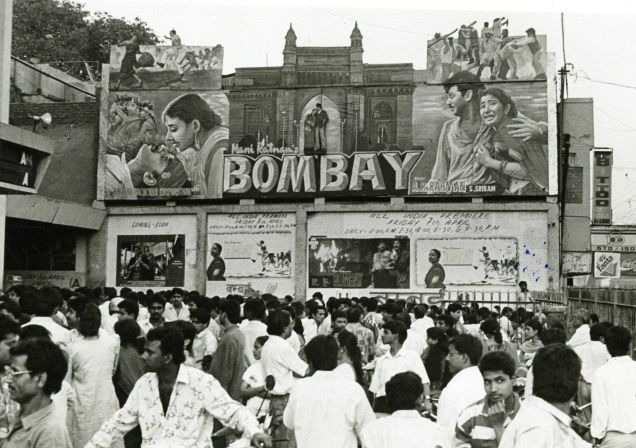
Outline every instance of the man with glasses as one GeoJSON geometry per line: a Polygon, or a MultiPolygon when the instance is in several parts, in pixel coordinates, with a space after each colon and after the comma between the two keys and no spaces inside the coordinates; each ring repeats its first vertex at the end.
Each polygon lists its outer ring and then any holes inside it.
{"type": "Polygon", "coordinates": [[[7,374],[10,379],[9,388],[12,399],[21,405],[20,417],[2,448],[73,448],[66,426],[66,422],[60,418],[51,399],[51,395],[60,391],[62,383],[67,371],[67,361],[61,349],[51,341],[43,339],[33,339],[19,343],[10,350],[11,362],[7,370],[7,374]]]}

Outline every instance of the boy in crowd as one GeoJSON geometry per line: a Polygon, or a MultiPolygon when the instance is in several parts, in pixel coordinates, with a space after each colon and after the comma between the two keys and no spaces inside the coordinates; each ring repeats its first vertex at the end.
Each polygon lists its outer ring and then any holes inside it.
{"type": "Polygon", "coordinates": [[[439,430],[438,425],[421,416],[418,411],[424,398],[424,390],[421,379],[416,373],[408,371],[396,374],[387,382],[385,386],[388,405],[391,415],[374,421],[365,426],[362,432],[361,440],[363,448],[437,448],[441,447],[439,430]]]}
{"type": "Polygon", "coordinates": [[[572,349],[562,344],[551,344],[540,349],[536,354],[533,360],[532,370],[533,374],[533,396],[528,397],[522,404],[516,416],[504,431],[499,448],[589,448],[590,444],[583,441],[570,426],[571,420],[569,413],[571,402],[577,392],[579,379],[581,372],[581,361],[572,349]]]}
{"type": "Polygon", "coordinates": [[[455,431],[454,448],[497,448],[504,429],[516,415],[520,406],[519,396],[513,391],[515,372],[515,363],[510,355],[501,351],[486,353],[479,363],[479,369],[483,377],[486,397],[467,407],[460,413],[455,431]]]}

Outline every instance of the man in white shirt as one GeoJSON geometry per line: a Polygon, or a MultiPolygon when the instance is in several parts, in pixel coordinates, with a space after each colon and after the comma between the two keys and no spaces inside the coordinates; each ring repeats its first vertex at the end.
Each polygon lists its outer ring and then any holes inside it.
{"type": "Polygon", "coordinates": [[[592,379],[592,407],[591,436],[600,441],[599,448],[605,448],[636,447],[636,363],[630,356],[630,346],[632,339],[629,330],[623,327],[617,326],[608,329],[605,338],[608,350],[612,357],[606,364],[598,368],[592,379]]]}
{"type": "Polygon", "coordinates": [[[239,329],[245,337],[245,353],[250,366],[256,361],[254,357],[254,343],[258,337],[267,335],[267,325],[262,321],[265,317],[265,303],[259,299],[252,298],[247,300],[244,306],[244,314],[247,320],[242,322],[239,329]]]}
{"type": "Polygon", "coordinates": [[[574,318],[576,328],[575,332],[567,343],[567,345],[573,348],[591,341],[590,335],[589,316],[589,311],[586,309],[577,309],[574,318]]]}
{"type": "MultiPolygon", "coordinates": [[[[50,293],[51,288],[44,288],[35,291],[34,303],[32,304],[34,316],[24,326],[32,324],[41,326],[45,328],[49,331],[52,341],[57,344],[65,346],[69,344],[71,339],[71,335],[69,331],[54,321],[53,316],[56,312],[58,304],[58,299],[54,294],[50,293]]],[[[62,301],[60,296],[59,301],[62,301]]]]}
{"type": "Polygon", "coordinates": [[[415,331],[411,327],[411,321],[410,317],[408,313],[398,313],[394,318],[403,322],[407,329],[407,337],[403,345],[403,350],[410,350],[416,353],[421,357],[428,346],[426,341],[426,337],[415,331]]]}
{"type": "Polygon", "coordinates": [[[209,328],[210,315],[209,311],[204,308],[197,308],[190,312],[191,321],[197,332],[193,340],[192,347],[193,358],[197,368],[208,371],[212,358],[218,347],[218,340],[209,328]]]}
{"type": "Polygon", "coordinates": [[[403,345],[406,339],[407,331],[403,322],[394,319],[386,322],[383,328],[382,338],[382,342],[390,347],[389,351],[385,354],[377,359],[369,390],[375,395],[374,406],[375,412],[389,413],[388,403],[386,397],[385,385],[392,377],[398,373],[411,371],[419,375],[422,382],[424,393],[424,405],[427,409],[431,410],[430,395],[430,381],[423,363],[418,354],[412,351],[404,349],[403,345]]]}
{"type": "Polygon", "coordinates": [[[450,446],[454,439],[455,429],[460,413],[468,406],[484,398],[486,394],[482,375],[478,368],[478,364],[482,354],[483,346],[477,337],[467,334],[462,334],[453,338],[449,343],[447,359],[450,371],[456,373],[440,394],[437,413],[437,420],[443,432],[445,444],[450,446]]]}
{"type": "Polygon", "coordinates": [[[581,362],[575,352],[564,344],[550,344],[540,349],[536,354],[533,360],[533,395],[527,398],[522,404],[516,416],[504,431],[498,448],[590,448],[590,444],[583,441],[570,426],[569,408],[572,400],[577,392],[578,382],[581,370],[581,362]]]}
{"type": "Polygon", "coordinates": [[[166,322],[170,322],[178,320],[190,321],[190,308],[184,305],[184,298],[185,294],[183,290],[179,288],[174,288],[171,293],[169,301],[166,306],[163,316],[166,322]]]}
{"type": "Polygon", "coordinates": [[[282,424],[281,419],[289,398],[289,394],[295,382],[295,377],[302,377],[306,375],[308,366],[299,356],[286,339],[287,339],[293,330],[293,322],[288,312],[283,310],[276,310],[269,314],[267,321],[267,329],[270,336],[261,351],[261,360],[265,377],[272,375],[275,381],[275,385],[270,394],[270,414],[272,418],[272,435],[275,440],[290,440],[293,436],[282,424]]]}
{"type": "Polygon", "coordinates": [[[307,305],[309,317],[302,320],[304,331],[305,344],[307,343],[314,337],[319,334],[329,334],[331,330],[331,325],[329,320],[329,328],[326,333],[323,330],[327,315],[326,308],[315,300],[308,303],[307,305]]]}
{"type": "Polygon", "coordinates": [[[231,399],[214,377],[197,369],[184,365],[184,340],[181,332],[173,328],[161,327],[149,331],[143,357],[149,372],[137,381],[125,405],[110,420],[106,421],[85,448],[108,447],[137,425],[141,427],[143,439],[142,448],[158,447],[201,448],[212,448],[211,435],[214,419],[218,419],[222,424],[238,431],[251,440],[253,447],[266,446],[271,448],[271,439],[260,431],[256,418],[243,406],[231,399]]]}
{"type": "Polygon", "coordinates": [[[363,428],[361,438],[362,448],[442,448],[442,444],[440,431],[438,425],[427,419],[420,416],[418,410],[424,397],[424,391],[421,378],[415,372],[403,372],[397,374],[390,379],[385,386],[388,405],[391,415],[371,422],[363,428]]]}
{"type": "Polygon", "coordinates": [[[361,385],[333,373],[338,361],[338,344],[333,336],[318,335],[305,346],[305,353],[313,374],[309,377],[298,380],[291,390],[289,401],[285,409],[283,421],[286,427],[294,431],[298,448],[321,448],[325,447],[342,448],[357,448],[359,436],[364,426],[375,419],[373,412],[361,385]]]}
{"type": "Polygon", "coordinates": [[[414,312],[415,321],[411,325],[411,329],[415,331],[425,338],[427,337],[427,329],[435,326],[434,320],[427,315],[428,309],[428,305],[424,304],[419,304],[414,307],[413,313],[414,312]]]}

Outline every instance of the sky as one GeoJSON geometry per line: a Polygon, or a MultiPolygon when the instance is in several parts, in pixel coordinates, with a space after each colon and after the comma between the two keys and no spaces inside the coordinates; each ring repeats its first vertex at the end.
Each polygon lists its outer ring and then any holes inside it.
{"type": "Polygon", "coordinates": [[[232,73],[236,67],[274,66],[281,65],[285,33],[292,22],[300,46],[349,46],[349,36],[356,20],[363,35],[364,63],[388,63],[411,62],[418,69],[426,69],[426,42],[436,32],[449,32],[463,23],[491,21],[496,16],[509,17],[511,35],[523,35],[526,28],[533,26],[538,33],[548,35],[548,49],[556,54],[556,67],[563,66],[563,49],[571,70],[568,80],[568,97],[590,97],[594,99],[595,146],[614,148],[613,190],[612,195],[614,224],[636,224],[636,156],[633,146],[636,141],[636,42],[632,29],[636,21],[636,5],[624,0],[597,2],[574,0],[518,2],[495,0],[432,2],[405,0],[378,1],[374,0],[323,0],[316,2],[281,0],[180,0],[78,0],[89,12],[105,11],[116,17],[141,18],[159,35],[167,36],[169,30],[175,28],[186,45],[214,45],[220,42],[224,47],[224,73],[232,73]],[[563,15],[564,42],[562,41],[561,11],[563,15]]]}

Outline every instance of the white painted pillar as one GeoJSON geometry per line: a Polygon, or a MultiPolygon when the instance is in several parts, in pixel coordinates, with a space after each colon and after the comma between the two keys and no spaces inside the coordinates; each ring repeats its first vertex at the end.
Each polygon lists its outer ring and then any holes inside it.
{"type": "Polygon", "coordinates": [[[9,120],[10,84],[10,78],[12,31],[13,0],[1,0],[0,3],[0,122],[8,124],[9,120]]]}

